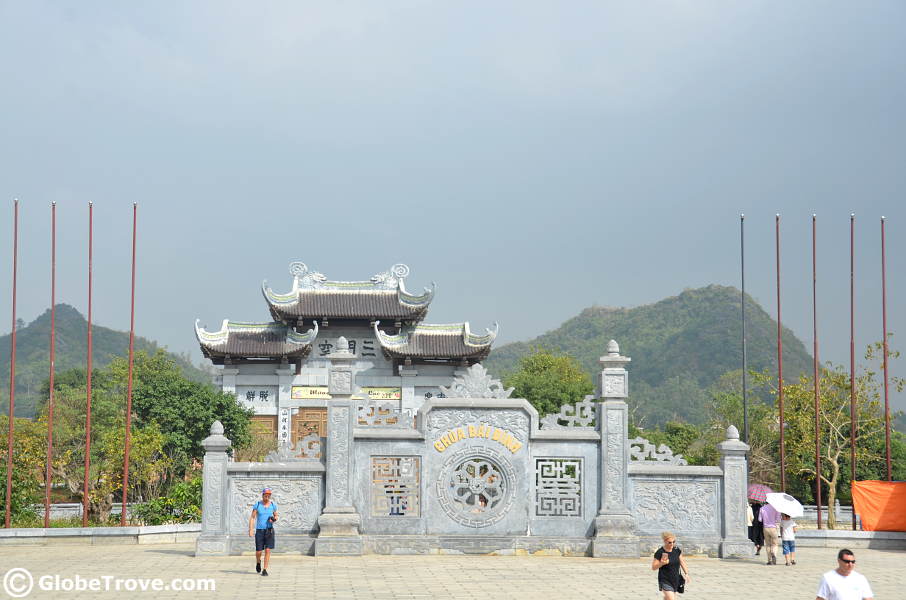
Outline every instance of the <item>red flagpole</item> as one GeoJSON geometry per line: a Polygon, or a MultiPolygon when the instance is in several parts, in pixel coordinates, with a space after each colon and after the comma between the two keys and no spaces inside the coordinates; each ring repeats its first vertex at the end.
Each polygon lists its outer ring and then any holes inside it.
{"type": "Polygon", "coordinates": [[[51,273],[51,308],[49,361],[50,365],[49,376],[49,392],[47,434],[47,452],[45,470],[45,478],[44,527],[48,528],[50,524],[50,497],[52,485],[53,432],[54,407],[54,382],[55,360],[55,272],[56,242],[55,238],[56,226],[56,205],[53,201],[52,206],[51,273]]]}
{"type": "Polygon", "coordinates": [[[782,333],[781,306],[780,269],[780,216],[778,213],[775,218],[776,262],[777,315],[777,350],[778,372],[778,397],[780,440],[780,487],[782,492],[786,492],[785,461],[785,431],[783,385],[783,356],[782,333]]]}
{"type": "Polygon", "coordinates": [[[12,317],[10,378],[8,432],[7,467],[5,507],[5,528],[11,528],[11,501],[12,479],[13,451],[15,394],[16,337],[16,309],[17,287],[17,258],[18,236],[18,213],[19,206],[18,199],[14,199],[13,261],[12,278],[12,317]]]}
{"type": "Polygon", "coordinates": [[[882,311],[883,333],[883,361],[884,383],[885,421],[885,450],[887,477],[887,481],[892,481],[891,450],[890,439],[890,417],[889,394],[888,367],[888,332],[886,322],[886,269],[885,246],[885,217],[881,216],[881,251],[882,273],[882,311]]]}
{"type": "Polygon", "coordinates": [[[818,341],[817,335],[816,294],[816,215],[813,214],[812,227],[812,269],[813,291],[813,334],[814,346],[813,350],[814,386],[815,436],[816,495],[817,525],[818,530],[822,528],[821,472],[820,439],[819,394],[818,341]]]}
{"type": "Polygon", "coordinates": [[[137,211],[137,203],[133,203],[132,267],[131,288],[131,307],[129,353],[127,392],[125,443],[123,475],[121,525],[125,527],[127,519],[127,510],[129,467],[129,460],[131,445],[131,418],[133,383],[134,345],[135,301],[136,255],[137,211]]]}
{"type": "Polygon", "coordinates": [[[88,300],[87,323],[87,363],[86,404],[86,434],[83,491],[83,502],[82,521],[83,527],[88,527],[89,497],[90,457],[91,447],[92,389],[92,271],[93,249],[93,203],[89,201],[88,238],[88,300]]]}
{"type": "MultiPolygon", "coordinates": [[[[850,358],[851,378],[850,411],[851,426],[850,433],[851,475],[851,482],[856,482],[856,433],[857,429],[856,418],[856,408],[855,351],[854,328],[854,223],[855,215],[851,213],[851,228],[850,295],[850,302],[851,306],[850,315],[850,358]]],[[[852,529],[856,531],[856,513],[853,507],[852,514],[852,529]]]]}

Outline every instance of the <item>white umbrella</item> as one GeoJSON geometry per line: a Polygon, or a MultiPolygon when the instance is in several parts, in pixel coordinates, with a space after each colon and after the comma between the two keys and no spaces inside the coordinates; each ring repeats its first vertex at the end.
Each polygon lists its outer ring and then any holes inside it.
{"type": "Polygon", "coordinates": [[[767,503],[779,512],[794,517],[799,517],[803,516],[803,507],[801,503],[789,494],[783,493],[768,493],[766,496],[767,503]]]}

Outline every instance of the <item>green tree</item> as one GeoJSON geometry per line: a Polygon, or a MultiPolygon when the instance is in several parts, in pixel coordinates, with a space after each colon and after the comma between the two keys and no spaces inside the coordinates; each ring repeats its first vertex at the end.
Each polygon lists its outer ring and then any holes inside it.
{"type": "MultiPolygon", "coordinates": [[[[832,506],[840,493],[840,485],[848,479],[847,468],[850,451],[850,375],[845,368],[828,363],[819,373],[818,391],[819,453],[822,464],[820,482],[826,489],[825,505],[832,506]]],[[[787,467],[794,473],[814,482],[817,475],[815,460],[815,387],[813,377],[802,375],[796,383],[784,383],[786,447],[787,467]]],[[[864,368],[855,376],[855,390],[857,427],[856,458],[864,473],[877,470],[883,465],[884,453],[877,450],[884,445],[884,416],[880,401],[882,391],[874,370],[864,368]]],[[[869,346],[865,356],[868,361],[875,361],[882,351],[880,342],[869,346]]],[[[765,374],[756,374],[756,381],[770,388],[772,395],[777,392],[773,379],[765,374]]],[[[892,378],[893,388],[902,392],[904,379],[892,378]]],[[[828,515],[828,527],[835,528],[835,514],[831,510],[828,515]]],[[[899,352],[891,352],[888,356],[897,357],[899,352]]]]}
{"type": "MultiPolygon", "coordinates": [[[[16,418],[14,425],[14,440],[11,497],[11,519],[14,523],[23,519],[35,518],[31,506],[40,501],[42,494],[43,471],[46,458],[46,423],[40,420],[34,421],[26,419],[16,418]]],[[[7,415],[0,415],[0,447],[2,451],[0,458],[0,476],[3,482],[0,486],[0,493],[5,494],[5,485],[7,473],[7,439],[9,422],[7,415]]]]}
{"type": "MultiPolygon", "coordinates": [[[[750,451],[748,456],[751,481],[767,484],[775,489],[779,489],[779,442],[779,427],[776,411],[772,405],[770,396],[756,385],[747,392],[748,440],[750,451]]],[[[735,426],[743,437],[746,422],[742,396],[742,370],[735,370],[727,373],[711,386],[709,391],[707,436],[712,447],[724,439],[726,429],[731,425],[735,426]]],[[[770,377],[765,372],[764,377],[770,377]]]]}
{"type": "Polygon", "coordinates": [[[516,371],[504,377],[504,386],[514,388],[513,397],[523,398],[529,401],[536,409],[540,416],[559,412],[561,405],[574,404],[593,392],[594,387],[589,377],[572,357],[565,355],[559,355],[542,348],[535,348],[532,353],[522,358],[516,371]]]}
{"type": "MultiPolygon", "coordinates": [[[[210,385],[190,381],[163,351],[150,356],[143,352],[136,353],[133,376],[133,408],[129,490],[130,499],[152,500],[181,478],[193,461],[202,456],[201,442],[208,434],[211,422],[221,420],[235,445],[242,448],[251,441],[249,426],[251,412],[243,408],[234,396],[217,391],[210,385]]],[[[108,367],[93,372],[91,456],[88,486],[89,514],[94,518],[105,521],[117,496],[121,494],[128,365],[126,359],[115,359],[108,367]]],[[[86,372],[80,368],[59,373],[55,380],[54,442],[55,476],[66,484],[73,496],[84,494],[84,482],[86,395],[86,372]]],[[[43,403],[39,406],[40,414],[47,415],[48,386],[45,382],[43,403]]]]}
{"type": "MultiPolygon", "coordinates": [[[[201,443],[209,434],[211,424],[219,419],[225,428],[225,435],[232,440],[234,448],[241,449],[251,443],[250,419],[254,412],[243,407],[234,395],[216,390],[213,386],[189,380],[182,373],[179,366],[161,350],[152,355],[141,352],[136,353],[134,364],[133,407],[135,422],[139,425],[156,423],[166,437],[165,449],[170,457],[176,462],[177,474],[181,475],[194,459],[200,459],[204,452],[201,443]]],[[[128,363],[125,359],[115,359],[108,368],[112,379],[119,390],[125,391],[128,363]]]]}

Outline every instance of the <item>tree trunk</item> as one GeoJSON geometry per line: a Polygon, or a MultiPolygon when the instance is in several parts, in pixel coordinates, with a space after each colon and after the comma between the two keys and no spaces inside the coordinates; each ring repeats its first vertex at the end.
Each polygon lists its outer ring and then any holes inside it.
{"type": "Polygon", "coordinates": [[[114,497],[112,493],[103,497],[95,502],[89,501],[89,515],[96,515],[99,522],[104,525],[109,518],[112,510],[114,497]]]}

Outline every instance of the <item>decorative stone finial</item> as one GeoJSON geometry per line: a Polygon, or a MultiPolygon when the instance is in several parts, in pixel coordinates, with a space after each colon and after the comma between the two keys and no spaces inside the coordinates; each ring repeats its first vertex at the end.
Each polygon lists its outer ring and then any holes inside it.
{"type": "Polygon", "coordinates": [[[620,356],[620,351],[618,343],[612,339],[607,343],[607,352],[609,356],[620,356]]]}
{"type": "Polygon", "coordinates": [[[341,353],[350,353],[348,340],[343,336],[339,336],[337,343],[337,348],[334,352],[341,353]]]}
{"type": "Polygon", "coordinates": [[[224,427],[219,420],[215,420],[210,428],[210,435],[202,441],[202,446],[207,453],[221,452],[225,452],[231,447],[231,441],[223,435],[224,431],[224,427]]]}
{"type": "Polygon", "coordinates": [[[447,398],[495,398],[504,399],[509,397],[515,388],[504,388],[499,379],[494,379],[479,362],[466,370],[465,376],[456,376],[450,387],[439,386],[441,391],[447,398]]]}
{"type": "Polygon", "coordinates": [[[731,440],[739,440],[740,438],[739,431],[734,425],[730,425],[726,431],[726,439],[731,440]]]}

